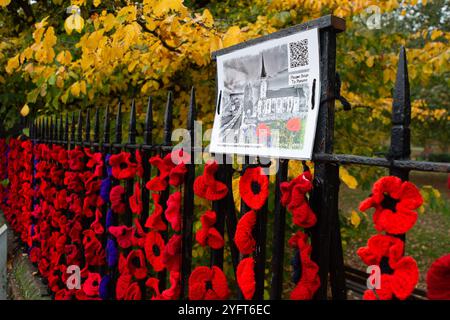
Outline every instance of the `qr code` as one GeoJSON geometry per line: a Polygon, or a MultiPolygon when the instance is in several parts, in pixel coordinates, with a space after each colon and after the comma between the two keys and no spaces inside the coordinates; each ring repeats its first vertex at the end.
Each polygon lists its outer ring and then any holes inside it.
{"type": "Polygon", "coordinates": [[[289,43],[289,65],[290,69],[301,67],[305,66],[309,64],[308,43],[308,39],[304,39],[299,41],[289,43]]]}

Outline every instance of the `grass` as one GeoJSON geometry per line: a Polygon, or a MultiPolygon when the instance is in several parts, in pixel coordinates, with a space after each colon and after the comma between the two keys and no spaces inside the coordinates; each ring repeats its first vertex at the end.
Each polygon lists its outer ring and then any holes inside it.
{"type": "MultiPolygon", "coordinates": [[[[449,203],[450,193],[447,187],[447,175],[443,174],[419,173],[415,172],[411,174],[411,180],[419,187],[430,185],[440,191],[440,199],[439,204],[425,200],[424,212],[419,214],[418,220],[415,226],[407,233],[406,240],[406,255],[409,255],[416,259],[419,268],[420,276],[419,282],[417,287],[426,290],[426,273],[435,259],[450,252],[450,205],[449,203]]],[[[356,254],[356,250],[361,246],[365,246],[368,238],[376,233],[373,224],[371,215],[372,211],[369,211],[366,217],[360,213],[362,221],[359,227],[355,228],[349,224],[343,229],[344,247],[344,259],[346,264],[365,271],[366,266],[364,265],[356,254]]],[[[344,224],[348,221],[352,210],[357,210],[359,202],[369,195],[370,190],[365,190],[359,189],[351,190],[345,186],[342,186],[340,194],[340,208],[344,224]]]]}

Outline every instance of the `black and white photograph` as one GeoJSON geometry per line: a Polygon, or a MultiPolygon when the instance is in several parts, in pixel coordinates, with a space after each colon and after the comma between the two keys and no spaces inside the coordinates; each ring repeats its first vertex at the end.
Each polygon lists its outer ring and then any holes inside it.
{"type": "Polygon", "coordinates": [[[317,31],[311,30],[280,39],[271,40],[218,57],[218,104],[214,124],[211,150],[216,152],[271,156],[288,153],[290,158],[308,158],[309,151],[308,144],[312,144],[313,136],[307,134],[309,130],[315,130],[316,110],[311,109],[313,90],[315,99],[319,93],[319,77],[317,31]]]}

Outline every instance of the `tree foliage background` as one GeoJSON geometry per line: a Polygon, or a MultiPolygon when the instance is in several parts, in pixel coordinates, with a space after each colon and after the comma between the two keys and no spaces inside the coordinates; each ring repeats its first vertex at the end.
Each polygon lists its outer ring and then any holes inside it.
{"type": "MultiPolygon", "coordinates": [[[[331,13],[346,19],[347,30],[338,36],[338,54],[337,69],[342,81],[342,94],[353,106],[352,112],[344,112],[338,102],[336,126],[336,152],[369,155],[385,151],[389,136],[390,112],[399,48],[404,45],[407,49],[412,96],[413,113],[412,130],[414,145],[423,146],[431,142],[439,144],[444,153],[449,143],[449,69],[450,9],[448,0],[427,1],[423,0],[356,1],[338,0],[209,0],[146,0],[130,1],[108,0],[0,0],[0,33],[2,40],[0,47],[0,121],[3,134],[14,131],[18,127],[19,111],[26,112],[28,108],[32,117],[95,107],[116,106],[120,98],[126,106],[133,97],[137,98],[138,112],[142,118],[145,110],[145,97],[150,95],[155,98],[155,121],[159,124],[163,116],[164,97],[169,89],[175,92],[175,127],[185,125],[190,86],[197,87],[199,117],[207,126],[212,123],[215,97],[215,68],[209,57],[212,51],[331,13]],[[375,9],[380,11],[381,17],[380,28],[370,29],[367,23],[375,9]]],[[[342,175],[348,185],[357,184],[345,170],[342,175]]],[[[372,175],[371,168],[365,175],[372,175]]]]}

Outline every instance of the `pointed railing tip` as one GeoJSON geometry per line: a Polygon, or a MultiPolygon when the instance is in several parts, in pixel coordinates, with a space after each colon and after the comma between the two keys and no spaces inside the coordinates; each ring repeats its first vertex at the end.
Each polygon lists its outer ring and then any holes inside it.
{"type": "Polygon", "coordinates": [[[133,98],[132,100],[130,113],[129,126],[129,138],[128,136],[129,143],[134,144],[136,139],[136,112],[135,99],[133,98]]]}
{"type": "Polygon", "coordinates": [[[151,96],[148,97],[146,115],[145,119],[144,138],[144,143],[148,145],[148,144],[152,144],[152,137],[153,121],[152,104],[152,100],[151,96]]]}
{"type": "Polygon", "coordinates": [[[99,142],[100,126],[99,112],[99,108],[96,108],[95,114],[94,125],[94,142],[98,143],[99,142]]]}

